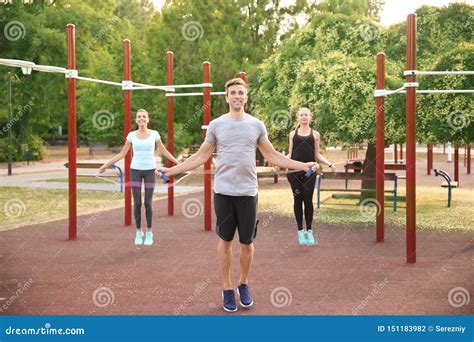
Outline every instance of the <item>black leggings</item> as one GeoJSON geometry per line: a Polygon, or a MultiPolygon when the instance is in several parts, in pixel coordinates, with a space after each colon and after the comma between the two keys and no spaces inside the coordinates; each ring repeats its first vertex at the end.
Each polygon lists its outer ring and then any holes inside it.
{"type": "Polygon", "coordinates": [[[304,204],[304,211],[307,229],[312,229],[312,224],[314,211],[313,202],[312,200],[316,181],[316,176],[317,175],[313,174],[309,177],[305,177],[305,172],[295,172],[287,174],[287,178],[291,186],[293,194],[294,200],[294,214],[297,222],[298,230],[303,229],[303,202],[304,204]]]}
{"type": "Polygon", "coordinates": [[[145,203],[147,227],[150,228],[152,227],[152,202],[153,194],[155,186],[155,169],[149,170],[141,170],[131,169],[131,183],[134,202],[134,214],[136,226],[137,229],[141,229],[141,211],[142,201],[141,196],[142,180],[145,184],[145,203]]]}

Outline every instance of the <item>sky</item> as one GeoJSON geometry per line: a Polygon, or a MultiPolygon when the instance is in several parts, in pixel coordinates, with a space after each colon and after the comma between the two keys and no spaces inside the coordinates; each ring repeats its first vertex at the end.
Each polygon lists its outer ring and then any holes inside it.
{"type": "MultiPolygon", "coordinates": [[[[457,2],[468,3],[466,4],[474,5],[474,0],[385,0],[385,5],[381,13],[381,21],[382,25],[387,26],[395,23],[402,22],[406,20],[407,15],[413,12],[419,7],[423,5],[440,6],[445,6],[450,3],[457,2]]],[[[156,8],[159,9],[162,7],[165,0],[153,0],[156,8]]],[[[294,0],[282,0],[281,3],[282,5],[294,3],[294,0]]]]}
{"type": "Polygon", "coordinates": [[[445,6],[450,3],[457,2],[466,3],[474,6],[474,0],[457,1],[449,0],[386,0],[385,5],[381,13],[381,21],[382,25],[387,26],[396,23],[400,22],[405,21],[408,14],[415,12],[415,10],[423,5],[438,6],[445,6]]]}

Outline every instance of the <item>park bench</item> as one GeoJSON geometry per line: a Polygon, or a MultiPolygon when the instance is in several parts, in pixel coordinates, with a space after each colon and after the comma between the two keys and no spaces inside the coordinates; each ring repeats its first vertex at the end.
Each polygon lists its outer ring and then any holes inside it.
{"type": "Polygon", "coordinates": [[[23,155],[24,161],[25,159],[27,161],[27,165],[29,165],[29,163],[37,159],[38,159],[39,153],[37,152],[33,152],[33,151],[29,149],[28,144],[21,144],[21,150],[23,155]]]}
{"type": "MultiPolygon", "coordinates": [[[[345,180],[346,183],[348,179],[355,180],[375,180],[374,176],[361,173],[357,173],[337,172],[335,175],[331,172],[324,172],[317,176],[317,180],[316,184],[317,188],[317,208],[320,208],[320,202],[321,204],[320,195],[320,191],[347,192],[357,192],[361,193],[368,192],[375,192],[375,189],[347,189],[347,182],[344,189],[333,189],[335,188],[327,189],[322,189],[321,187],[322,179],[345,180]]],[[[393,211],[396,212],[397,208],[398,179],[401,178],[394,173],[385,173],[384,178],[387,181],[394,181],[394,186],[392,190],[384,190],[388,193],[393,193],[393,211]]]]}
{"type": "Polygon", "coordinates": [[[441,187],[448,188],[448,207],[451,207],[452,195],[452,188],[454,188],[458,187],[458,182],[452,181],[451,177],[445,172],[441,170],[434,169],[435,175],[435,176],[439,176],[444,177],[445,181],[441,183],[441,187]]]}
{"type": "MultiPolygon", "coordinates": [[[[384,167],[385,167],[385,170],[396,171],[406,171],[406,164],[394,163],[386,163],[384,167]]],[[[362,163],[359,165],[355,165],[352,163],[346,163],[344,166],[345,170],[345,174],[347,175],[349,174],[349,170],[354,170],[355,173],[359,173],[363,170],[364,166],[362,163]]],[[[346,190],[348,187],[348,182],[349,178],[346,178],[345,185],[346,190]]],[[[398,176],[398,179],[404,179],[407,177],[405,176],[398,176]]]]}
{"type": "MultiPolygon", "coordinates": [[[[99,169],[103,164],[104,163],[90,162],[77,162],[75,166],[79,169],[99,169]]],[[[123,172],[121,168],[115,164],[113,164],[108,168],[110,169],[117,170],[118,174],[112,176],[116,177],[115,176],[119,178],[120,188],[120,192],[123,192],[123,187],[124,181],[123,172]]],[[[89,174],[83,174],[77,176],[86,177],[95,177],[95,175],[89,174]]],[[[64,166],[68,169],[69,164],[65,162],[64,166]]]]}

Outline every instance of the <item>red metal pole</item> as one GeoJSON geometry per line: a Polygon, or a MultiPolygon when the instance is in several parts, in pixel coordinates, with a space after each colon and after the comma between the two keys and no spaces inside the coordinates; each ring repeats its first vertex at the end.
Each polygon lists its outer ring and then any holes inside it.
{"type": "MultiPolygon", "coordinates": [[[[407,86],[406,91],[406,257],[407,263],[416,263],[416,88],[411,86],[407,86]]],[[[409,14],[407,20],[407,39],[406,62],[406,70],[416,70],[416,14],[409,14]]],[[[416,82],[416,75],[406,75],[406,82],[416,82]]]]}
{"type": "MultiPolygon", "coordinates": [[[[459,149],[459,145],[455,145],[454,162],[454,181],[459,182],[459,149]]],[[[458,182],[458,185],[459,187],[459,183],[458,182]]]]}
{"type": "Polygon", "coordinates": [[[433,148],[433,144],[430,144],[430,173],[432,169],[433,171],[434,155],[433,148]]]}
{"type": "Polygon", "coordinates": [[[471,146],[469,143],[467,146],[467,174],[471,174],[471,146]]]}
{"type": "MultiPolygon", "coordinates": [[[[384,162],[385,164],[384,155],[385,148],[384,139],[384,96],[380,96],[376,98],[376,201],[380,206],[380,212],[377,212],[376,221],[376,242],[384,242],[384,177],[385,169],[384,162]]],[[[385,53],[379,52],[376,58],[376,89],[385,89],[385,53]]]]}
{"type": "MultiPolygon", "coordinates": [[[[174,97],[167,97],[167,107],[168,127],[167,138],[168,136],[167,148],[170,153],[174,154],[174,97]]],[[[171,86],[174,82],[174,65],[173,52],[169,51],[167,53],[167,84],[171,86]]],[[[174,213],[174,176],[170,176],[170,184],[171,184],[168,188],[168,215],[173,217],[174,213]]],[[[174,163],[168,160],[167,166],[172,167],[174,163]]]]}
{"type": "Polygon", "coordinates": [[[432,164],[431,163],[432,153],[431,144],[427,144],[427,175],[431,175],[432,164]]]}
{"type": "MultiPolygon", "coordinates": [[[[211,208],[211,164],[212,156],[204,163],[204,223],[205,231],[210,231],[212,223],[211,208]]],[[[206,86],[203,90],[203,124],[206,126],[210,124],[211,118],[211,88],[206,86]]],[[[210,62],[203,62],[203,83],[211,83],[211,66],[210,62]]],[[[204,139],[206,135],[207,130],[204,130],[204,139]]]]}
{"type": "MultiPolygon", "coordinates": [[[[130,226],[132,223],[131,189],[130,167],[132,156],[132,152],[130,149],[124,159],[124,166],[125,184],[124,199],[125,203],[124,212],[124,216],[125,226],[130,226]]],[[[131,117],[132,95],[131,90],[123,90],[124,102],[124,142],[131,129],[131,117]]],[[[123,58],[123,81],[132,81],[131,68],[131,44],[130,40],[126,39],[123,42],[123,49],[124,53],[123,58]]]]}
{"type": "MultiPolygon", "coordinates": [[[[239,71],[239,76],[242,80],[246,81],[246,72],[241,71],[240,73],[239,71]]],[[[244,106],[244,110],[246,113],[247,108],[247,104],[245,105],[244,106]]]]}
{"type": "MultiPolygon", "coordinates": [[[[76,132],[76,78],[69,78],[68,81],[68,186],[69,208],[69,240],[77,240],[77,202],[76,193],[77,189],[76,178],[76,139],[77,141],[76,132]]],[[[71,70],[76,70],[76,58],[75,35],[75,26],[71,24],[66,25],[67,37],[67,68],[71,70]]]]}
{"type": "Polygon", "coordinates": [[[464,145],[463,161],[463,166],[466,167],[467,163],[466,165],[467,153],[467,145],[464,145]]]}

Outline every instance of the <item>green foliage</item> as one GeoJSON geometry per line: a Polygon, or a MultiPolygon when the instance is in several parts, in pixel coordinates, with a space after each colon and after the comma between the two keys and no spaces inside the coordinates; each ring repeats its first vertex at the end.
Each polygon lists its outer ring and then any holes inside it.
{"type": "Polygon", "coordinates": [[[254,100],[253,105],[255,113],[269,124],[269,134],[279,143],[285,145],[291,125],[271,125],[275,111],[288,111],[289,121],[293,120],[295,111],[301,106],[308,107],[314,112],[314,127],[320,131],[325,142],[332,143],[354,144],[366,140],[373,140],[374,133],[368,128],[372,126],[374,106],[373,87],[375,76],[375,67],[374,58],[380,37],[377,27],[370,21],[360,18],[337,14],[324,13],[314,16],[310,23],[290,40],[285,41],[278,52],[262,65],[256,78],[252,95],[254,100]]]}
{"type": "MultiPolygon", "coordinates": [[[[419,139],[425,141],[432,143],[443,143],[452,142],[458,144],[469,143],[474,141],[474,103],[472,94],[427,94],[420,98],[418,109],[418,131],[419,139]]],[[[474,44],[469,44],[465,43],[458,48],[442,55],[438,58],[434,70],[440,71],[451,70],[474,70],[474,44]]],[[[427,89],[474,89],[474,77],[467,75],[450,75],[445,77],[419,76],[419,82],[427,89]]]]}
{"type": "MultiPolygon", "coordinates": [[[[405,24],[398,24],[385,29],[380,27],[374,22],[362,16],[365,12],[364,2],[347,2],[334,0],[322,2],[318,13],[313,16],[310,23],[284,42],[275,54],[262,63],[254,80],[252,96],[254,112],[268,124],[270,136],[276,140],[275,144],[280,147],[287,146],[287,136],[293,126],[294,114],[299,107],[309,107],[313,112],[314,128],[319,129],[325,143],[348,145],[365,142],[372,144],[375,140],[375,100],[372,92],[375,87],[375,56],[378,51],[386,51],[386,89],[396,89],[402,87],[406,44],[405,24]],[[281,120],[281,112],[286,112],[287,120],[281,120]],[[274,121],[275,117],[280,118],[277,125],[274,121]],[[350,4],[355,5],[351,8],[344,8],[350,4]]],[[[418,31],[418,70],[473,70],[472,59],[472,29],[473,7],[463,4],[452,4],[445,8],[422,7],[417,11],[419,20],[418,31]]],[[[473,131],[472,126],[472,95],[447,94],[418,95],[418,139],[427,142],[472,142],[473,131]],[[452,120],[457,121],[458,129],[452,129],[452,120]]],[[[386,144],[405,142],[405,99],[403,95],[393,95],[385,98],[385,130],[386,144]]],[[[473,89],[473,76],[453,76],[433,78],[424,76],[420,89],[473,89]]]]}
{"type": "MultiPolygon", "coordinates": [[[[30,134],[26,142],[21,144],[17,137],[12,137],[12,161],[20,161],[29,159],[32,160],[40,160],[44,158],[46,151],[43,140],[36,135],[30,134]]],[[[0,141],[0,162],[8,162],[8,138],[2,138],[0,141]]]]}
{"type": "MultiPolygon", "coordinates": [[[[72,23],[76,25],[77,68],[82,76],[121,82],[123,56],[122,43],[125,38],[132,41],[132,77],[135,82],[154,84],[166,84],[166,51],[174,51],[175,84],[202,83],[202,61],[212,62],[212,80],[215,90],[222,90],[225,81],[245,69],[250,75],[261,61],[271,55],[278,40],[277,34],[283,19],[290,15],[290,29],[295,27],[295,14],[304,10],[301,2],[293,6],[280,7],[278,2],[268,0],[256,2],[247,0],[232,1],[222,0],[217,1],[185,0],[167,1],[161,12],[157,12],[150,0],[118,0],[94,1],[62,0],[50,5],[46,2],[35,1],[32,5],[25,5],[18,1],[8,5],[0,6],[0,31],[11,21],[17,21],[23,25],[21,39],[0,41],[0,55],[4,58],[24,59],[47,65],[66,66],[65,24],[72,23]]],[[[20,76],[20,70],[14,70],[23,82],[14,88],[14,106],[21,106],[34,98],[35,103],[30,112],[22,116],[22,121],[14,126],[14,134],[24,141],[33,130],[46,140],[55,140],[59,125],[67,135],[67,93],[66,82],[61,75],[44,74],[35,72],[30,76],[20,76]]],[[[123,143],[123,96],[120,88],[89,83],[78,80],[77,85],[77,124],[79,141],[114,145],[123,143]],[[105,128],[96,124],[98,115],[108,120],[105,128]]],[[[194,97],[175,99],[175,116],[176,128],[185,127],[175,141],[177,150],[202,140],[202,99],[194,97]]],[[[151,127],[159,130],[162,136],[167,137],[166,99],[162,91],[152,90],[133,93],[132,111],[145,107],[151,114],[151,127]]],[[[217,116],[227,110],[225,99],[216,97],[212,99],[213,117],[217,116]]],[[[0,126],[7,124],[7,115],[4,97],[0,97],[0,126]]],[[[7,68],[0,68],[0,77],[4,76],[7,68]]]]}

